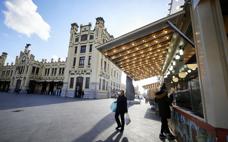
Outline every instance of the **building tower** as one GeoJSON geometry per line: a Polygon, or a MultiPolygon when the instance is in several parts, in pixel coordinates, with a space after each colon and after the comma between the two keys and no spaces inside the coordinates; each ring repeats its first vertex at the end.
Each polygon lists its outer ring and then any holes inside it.
{"type": "Polygon", "coordinates": [[[4,66],[6,59],[8,54],[6,52],[2,52],[2,55],[0,57],[0,66],[4,66]]]}
{"type": "Polygon", "coordinates": [[[80,29],[76,23],[71,24],[70,37],[67,60],[65,71],[63,87],[62,96],[75,97],[80,97],[81,92],[84,91],[85,96],[83,97],[90,98],[105,98],[109,96],[113,88],[119,89],[120,85],[121,71],[113,64],[100,53],[96,48],[97,46],[106,42],[114,38],[108,33],[104,25],[105,21],[101,16],[96,19],[96,24],[93,30],[91,23],[84,25],[80,25],[80,29]],[[115,77],[113,80],[114,74],[115,71],[115,77]]]}

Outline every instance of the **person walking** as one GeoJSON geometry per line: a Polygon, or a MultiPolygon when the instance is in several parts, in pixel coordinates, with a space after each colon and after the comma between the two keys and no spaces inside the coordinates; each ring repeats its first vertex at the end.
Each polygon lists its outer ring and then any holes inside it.
{"type": "Polygon", "coordinates": [[[125,91],[121,90],[119,95],[117,99],[117,107],[115,113],[115,118],[117,125],[116,130],[120,130],[118,129],[121,128],[120,131],[121,132],[125,131],[124,130],[124,127],[125,123],[124,114],[128,112],[127,105],[127,99],[124,94],[124,92],[125,91]],[[121,121],[120,123],[119,117],[120,115],[121,121]]]}
{"type": "Polygon", "coordinates": [[[164,139],[168,137],[170,139],[175,139],[175,136],[173,136],[169,129],[168,125],[168,121],[167,119],[171,118],[171,113],[170,106],[173,100],[173,97],[169,98],[168,95],[168,93],[165,83],[164,83],[161,88],[160,91],[156,92],[155,95],[155,100],[158,104],[159,112],[159,114],[161,118],[161,127],[160,136],[159,134],[160,139],[164,139]]]}

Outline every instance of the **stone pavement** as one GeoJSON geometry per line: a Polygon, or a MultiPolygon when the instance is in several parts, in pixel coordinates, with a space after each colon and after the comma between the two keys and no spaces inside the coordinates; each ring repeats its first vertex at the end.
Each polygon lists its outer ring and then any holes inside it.
{"type": "Polygon", "coordinates": [[[114,118],[114,113],[111,112],[110,105],[114,99],[88,100],[82,100],[70,98],[63,98],[54,96],[34,95],[20,95],[0,93],[0,141],[3,142],[156,142],[160,141],[158,137],[160,129],[160,123],[159,119],[150,109],[149,105],[144,103],[133,105],[129,107],[129,114],[132,120],[130,124],[125,127],[125,131],[122,133],[115,131],[116,124],[114,118]]]}

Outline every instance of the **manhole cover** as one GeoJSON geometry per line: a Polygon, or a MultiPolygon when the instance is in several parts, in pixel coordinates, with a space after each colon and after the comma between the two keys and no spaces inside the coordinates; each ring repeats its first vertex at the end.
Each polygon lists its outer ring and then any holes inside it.
{"type": "Polygon", "coordinates": [[[11,111],[14,112],[20,112],[24,110],[13,110],[15,111],[11,111]]]}

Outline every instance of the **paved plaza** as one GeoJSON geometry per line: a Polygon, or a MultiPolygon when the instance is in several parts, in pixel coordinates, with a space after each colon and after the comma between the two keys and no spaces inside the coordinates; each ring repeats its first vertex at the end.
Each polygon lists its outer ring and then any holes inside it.
{"type": "Polygon", "coordinates": [[[125,131],[122,133],[115,131],[116,123],[115,125],[114,114],[110,110],[110,105],[114,99],[88,100],[82,100],[70,98],[65,98],[54,96],[12,94],[0,93],[0,141],[3,142],[155,142],[160,141],[158,137],[160,129],[160,124],[159,119],[150,108],[149,104],[144,103],[132,105],[129,108],[129,114],[132,121],[129,125],[125,127],[125,131]]]}

